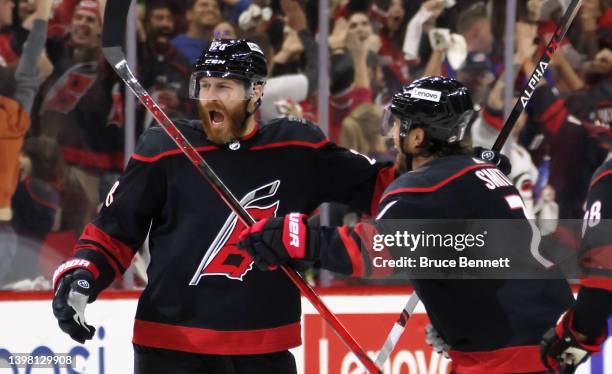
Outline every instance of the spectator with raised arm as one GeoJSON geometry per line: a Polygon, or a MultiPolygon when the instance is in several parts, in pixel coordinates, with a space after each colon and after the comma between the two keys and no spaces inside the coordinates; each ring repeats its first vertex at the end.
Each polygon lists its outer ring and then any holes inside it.
{"type": "Polygon", "coordinates": [[[484,3],[476,3],[462,12],[459,16],[457,23],[457,32],[465,38],[468,52],[479,52],[487,54],[491,53],[493,49],[493,44],[494,40],[491,28],[491,19],[487,12],[486,7],[484,3]]]}
{"type": "Polygon", "coordinates": [[[69,178],[78,182],[88,194],[88,203],[70,207],[71,201],[63,201],[62,224],[63,228],[79,231],[94,213],[99,201],[98,191],[100,176],[123,169],[123,129],[122,104],[116,76],[103,59],[101,51],[101,16],[99,3],[91,0],[83,0],[78,4],[72,19],[69,34],[61,38],[52,38],[47,43],[47,53],[54,67],[52,75],[43,83],[35,105],[33,129],[35,135],[47,136],[59,143],[68,166],[69,178]]]}
{"type": "Polygon", "coordinates": [[[0,284],[12,267],[13,259],[17,251],[17,244],[16,237],[11,224],[13,213],[11,201],[18,185],[20,168],[19,159],[25,135],[30,126],[30,112],[34,98],[38,89],[38,74],[37,65],[45,44],[48,20],[50,15],[52,0],[38,0],[36,6],[32,29],[24,46],[23,52],[14,76],[11,70],[5,67],[0,67],[0,284]]]}
{"type": "Polygon", "coordinates": [[[314,93],[317,89],[318,69],[318,46],[312,34],[308,28],[304,11],[297,0],[281,0],[280,4],[286,19],[286,25],[289,29],[286,33],[281,49],[274,54],[269,41],[256,40],[260,46],[265,49],[265,53],[273,57],[269,58],[269,64],[268,71],[272,72],[266,84],[266,93],[262,99],[262,104],[260,108],[261,118],[263,122],[282,116],[292,111],[285,108],[291,106],[296,106],[314,93]],[[283,74],[276,74],[277,71],[286,69],[274,69],[280,65],[297,65],[295,61],[303,55],[305,63],[304,67],[293,73],[283,74]]]}
{"type": "Polygon", "coordinates": [[[332,51],[331,63],[330,86],[329,135],[330,139],[336,142],[340,142],[342,122],[347,115],[361,104],[372,103],[374,94],[371,85],[372,79],[376,77],[374,73],[376,69],[369,69],[368,60],[377,57],[371,52],[372,44],[370,37],[369,27],[364,28],[358,25],[363,17],[363,13],[354,13],[347,21],[341,18],[337,20],[333,32],[330,36],[330,47],[332,51]]]}

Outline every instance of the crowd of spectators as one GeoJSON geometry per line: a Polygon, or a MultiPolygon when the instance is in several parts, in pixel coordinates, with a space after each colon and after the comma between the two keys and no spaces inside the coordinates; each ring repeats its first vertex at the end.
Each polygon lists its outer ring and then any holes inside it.
{"type": "MultiPolygon", "coordinates": [[[[24,289],[47,288],[52,269],[70,253],[78,235],[91,218],[124,166],[124,86],[100,54],[104,0],[0,0],[0,288],[24,289]]],[[[441,75],[456,78],[468,86],[480,111],[470,127],[467,141],[472,145],[490,147],[503,124],[504,74],[513,73],[515,101],[567,6],[568,0],[518,0],[513,66],[503,66],[505,0],[330,0],[329,65],[329,137],[336,142],[380,161],[395,161],[395,152],[379,130],[383,108],[399,88],[422,76],[441,75]]],[[[590,176],[612,150],[612,11],[610,0],[585,0],[572,26],[503,150],[513,164],[511,177],[524,198],[530,217],[539,220],[546,235],[560,230],[553,222],[557,219],[581,219],[590,176]]],[[[276,117],[292,115],[319,123],[317,104],[319,64],[318,0],[138,0],[137,5],[137,72],[141,83],[172,118],[195,117],[194,107],[188,98],[190,67],[213,38],[246,38],[259,43],[268,58],[269,75],[258,119],[263,124],[276,117]]],[[[136,135],[156,123],[142,107],[137,107],[136,135]]]]}

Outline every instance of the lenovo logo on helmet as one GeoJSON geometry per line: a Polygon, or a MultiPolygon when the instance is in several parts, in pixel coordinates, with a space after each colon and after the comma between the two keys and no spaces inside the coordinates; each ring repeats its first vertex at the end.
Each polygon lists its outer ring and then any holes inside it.
{"type": "Polygon", "coordinates": [[[414,88],[414,89],[410,91],[411,98],[416,98],[425,100],[429,101],[438,102],[440,101],[441,93],[442,92],[425,89],[419,88],[414,88]]]}

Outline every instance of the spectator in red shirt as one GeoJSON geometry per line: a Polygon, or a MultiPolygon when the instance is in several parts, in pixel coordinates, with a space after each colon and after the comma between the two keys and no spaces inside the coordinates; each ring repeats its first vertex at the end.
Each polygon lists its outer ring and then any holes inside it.
{"type": "MultiPolygon", "coordinates": [[[[361,26],[356,25],[359,17],[353,18],[355,25],[346,24],[346,31],[340,31],[336,28],[334,37],[330,41],[330,46],[334,52],[331,59],[331,83],[330,90],[331,96],[329,110],[329,136],[332,141],[339,142],[341,137],[341,125],[344,118],[350,114],[355,108],[364,103],[371,103],[373,94],[370,84],[371,80],[367,64],[368,53],[367,30],[362,30],[361,26]]],[[[345,22],[343,19],[338,22],[345,22]]]]}
{"type": "Polygon", "coordinates": [[[3,29],[5,29],[12,24],[12,16],[15,5],[13,0],[0,0],[0,66],[7,66],[15,61],[18,57],[18,56],[13,49],[11,43],[11,33],[3,29]]]}

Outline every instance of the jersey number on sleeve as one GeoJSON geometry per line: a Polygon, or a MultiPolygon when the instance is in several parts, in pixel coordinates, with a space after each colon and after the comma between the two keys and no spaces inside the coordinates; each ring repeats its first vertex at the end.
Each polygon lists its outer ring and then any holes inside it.
{"type": "Polygon", "coordinates": [[[108,207],[113,203],[114,199],[114,193],[118,187],[119,185],[119,181],[116,181],[110,190],[106,197],[105,202],[105,206],[108,207]]]}
{"type": "Polygon", "coordinates": [[[601,201],[595,201],[591,206],[591,208],[586,211],[584,217],[582,231],[582,236],[584,236],[587,227],[592,228],[600,223],[601,219],[601,210],[602,206],[601,201]]]}

